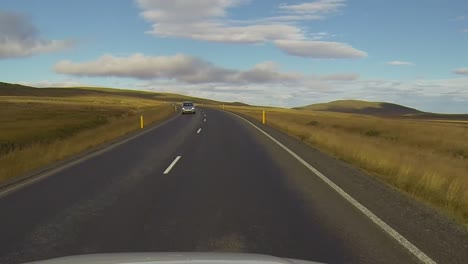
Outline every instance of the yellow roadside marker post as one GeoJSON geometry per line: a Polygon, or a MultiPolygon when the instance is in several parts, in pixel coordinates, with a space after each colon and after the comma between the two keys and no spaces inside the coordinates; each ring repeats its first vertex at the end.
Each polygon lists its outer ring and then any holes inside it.
{"type": "Polygon", "coordinates": [[[263,110],[262,115],[262,123],[265,124],[266,124],[266,114],[265,110],[263,110]]]}
{"type": "Polygon", "coordinates": [[[144,127],[144,122],[143,115],[141,115],[140,118],[140,126],[142,130],[144,127]]]}

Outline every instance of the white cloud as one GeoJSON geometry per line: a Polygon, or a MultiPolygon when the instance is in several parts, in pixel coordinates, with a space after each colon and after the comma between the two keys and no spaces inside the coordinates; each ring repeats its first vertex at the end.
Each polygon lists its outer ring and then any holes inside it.
{"type": "MultiPolygon", "coordinates": [[[[209,98],[228,101],[240,101],[252,104],[290,107],[309,104],[315,102],[323,102],[340,99],[359,99],[377,101],[385,101],[400,103],[427,111],[468,113],[468,92],[466,88],[467,78],[458,78],[435,80],[418,79],[411,81],[396,81],[363,79],[356,73],[335,73],[323,75],[307,75],[295,72],[283,71],[277,63],[270,61],[259,63],[246,70],[237,70],[224,68],[198,58],[184,55],[164,56],[146,56],[139,53],[125,57],[117,57],[110,55],[103,56],[93,61],[77,63],[66,61],[60,62],[55,65],[55,71],[72,76],[105,77],[117,77],[127,83],[123,86],[163,92],[180,93],[209,98]],[[137,84],[130,79],[137,79],[137,84]]],[[[78,79],[69,79],[53,85],[47,82],[36,86],[81,86],[78,79]]],[[[459,71],[468,73],[466,69],[459,71]]]]}
{"type": "Polygon", "coordinates": [[[282,37],[293,38],[299,38],[302,36],[300,28],[292,26],[272,23],[239,25],[231,24],[222,20],[226,15],[226,9],[241,4],[246,1],[234,0],[212,0],[192,1],[174,0],[170,1],[164,0],[137,0],[138,4],[143,11],[141,14],[148,22],[152,23],[152,29],[149,33],[164,37],[178,37],[217,42],[248,43],[257,43],[282,37]]]}
{"type": "Polygon", "coordinates": [[[466,89],[466,83],[468,83],[468,78],[454,78],[450,79],[418,79],[410,81],[365,80],[356,82],[347,88],[364,99],[369,99],[368,96],[372,96],[380,101],[387,101],[404,104],[426,111],[450,113],[468,113],[468,92],[466,89]]]}
{"type": "Polygon", "coordinates": [[[291,40],[278,40],[274,42],[276,46],[285,52],[291,55],[304,57],[317,58],[360,58],[367,57],[367,53],[363,51],[354,48],[347,44],[335,42],[317,41],[291,40]]]}
{"type": "Polygon", "coordinates": [[[454,69],[452,72],[456,74],[463,75],[468,75],[468,68],[457,68],[459,69],[454,69]]]}
{"type": "Polygon", "coordinates": [[[281,72],[279,65],[273,62],[265,62],[256,65],[251,69],[246,71],[242,71],[235,75],[236,78],[234,80],[241,83],[266,83],[273,82],[278,84],[291,83],[297,82],[303,79],[304,75],[299,73],[291,72],[281,72]]]}
{"type": "MultiPolygon", "coordinates": [[[[221,93],[225,95],[229,93],[244,93],[247,86],[249,91],[254,90],[276,89],[277,94],[291,94],[291,98],[295,97],[294,93],[306,92],[310,90],[319,91],[328,90],[336,84],[344,82],[351,83],[359,79],[359,75],[355,73],[336,73],[325,75],[308,75],[296,72],[283,71],[277,63],[270,61],[259,63],[246,70],[237,70],[224,68],[203,60],[199,58],[180,54],[172,56],[146,56],[142,54],[136,54],[126,57],[117,57],[110,55],[105,55],[93,61],[76,63],[69,61],[60,61],[53,68],[58,73],[81,77],[108,77],[129,78],[143,80],[147,84],[156,85],[163,89],[167,89],[177,92],[180,87],[190,87],[189,90],[200,91],[212,86],[210,93],[221,93]],[[220,89],[220,87],[230,87],[229,91],[220,89]],[[175,85],[177,89],[173,90],[175,85]]],[[[265,93],[260,95],[265,98],[265,93]]]]}
{"type": "Polygon", "coordinates": [[[38,31],[27,17],[19,14],[0,11],[0,59],[14,58],[21,57],[25,57],[62,50],[72,47],[74,45],[73,41],[67,40],[46,40],[40,37],[38,31]]]}
{"type": "Polygon", "coordinates": [[[183,94],[200,97],[230,102],[236,101],[241,102],[259,105],[269,105],[284,106],[289,105],[289,102],[295,98],[295,92],[296,88],[291,88],[290,90],[284,89],[284,85],[270,84],[242,85],[231,85],[227,84],[223,85],[217,84],[192,85],[188,84],[172,84],[156,81],[145,81],[136,85],[140,89],[148,90],[156,92],[166,92],[183,94]]]}
{"type": "MultiPolygon", "coordinates": [[[[460,22],[458,23],[459,25],[464,24],[464,21],[467,20],[468,20],[468,15],[460,15],[452,19],[452,21],[456,21],[460,22]]],[[[464,27],[466,28],[461,28],[460,31],[462,33],[468,33],[468,28],[464,27]]],[[[467,25],[462,25],[462,27],[465,26],[467,25]]]]}
{"type": "Polygon", "coordinates": [[[340,73],[336,74],[326,75],[319,78],[320,80],[331,81],[354,81],[359,79],[359,75],[355,73],[340,73]]]}
{"type": "Polygon", "coordinates": [[[318,33],[313,33],[309,34],[309,35],[312,41],[313,40],[322,40],[326,38],[334,37],[336,35],[331,34],[327,32],[316,32],[318,33]]]}
{"type": "Polygon", "coordinates": [[[151,33],[159,36],[168,37],[180,37],[206,41],[230,43],[259,43],[282,38],[293,39],[299,39],[304,37],[301,29],[290,25],[272,24],[237,26],[229,26],[220,22],[204,21],[202,22],[196,22],[189,24],[157,25],[153,25],[153,29],[151,33]]]}
{"type": "Polygon", "coordinates": [[[295,72],[284,72],[280,71],[279,66],[273,62],[266,62],[255,65],[252,69],[242,71],[223,68],[212,64],[199,58],[180,54],[172,56],[146,56],[142,54],[135,54],[127,57],[118,57],[110,55],[105,55],[94,61],[80,63],[76,63],[69,61],[60,61],[54,65],[55,72],[74,76],[103,77],[118,77],[142,79],[154,79],[175,80],[180,82],[192,84],[205,83],[227,83],[232,84],[255,83],[287,83],[299,81],[303,78],[303,75],[295,72]]]}
{"type": "Polygon", "coordinates": [[[317,1],[293,5],[281,4],[279,7],[280,9],[289,13],[295,14],[320,15],[326,14],[338,11],[341,8],[345,6],[345,0],[319,0],[317,1]]]}
{"type": "Polygon", "coordinates": [[[206,84],[200,85],[192,84],[172,83],[156,80],[147,81],[137,84],[138,88],[147,90],[179,93],[226,101],[239,101],[256,105],[267,105],[287,107],[300,106],[320,102],[326,102],[341,99],[357,99],[373,101],[383,101],[397,103],[420,109],[426,111],[452,113],[468,113],[468,93],[466,89],[467,78],[462,78],[431,80],[419,79],[411,81],[402,81],[363,79],[356,79],[337,81],[324,81],[326,76],[319,77],[314,78],[308,78],[293,85],[286,85],[274,83],[233,85],[229,84],[206,84]]]}
{"type": "Polygon", "coordinates": [[[386,63],[387,65],[398,66],[414,66],[414,63],[405,61],[400,61],[396,60],[394,61],[390,61],[386,63]]]}
{"type": "Polygon", "coordinates": [[[80,63],[76,63],[69,61],[61,61],[55,64],[54,69],[57,73],[79,76],[89,76],[96,77],[103,76],[126,77],[142,79],[153,79],[158,78],[177,79],[183,81],[197,83],[206,81],[206,78],[223,78],[232,71],[215,67],[209,63],[197,58],[180,54],[172,56],[160,56],[156,57],[146,56],[142,54],[135,54],[127,57],[118,57],[110,55],[105,55],[94,61],[80,63]]]}
{"type": "Polygon", "coordinates": [[[195,1],[177,0],[173,0],[169,1],[165,0],[136,0],[137,4],[143,9],[142,16],[149,21],[159,21],[179,23],[199,21],[207,18],[220,17],[225,17],[227,8],[236,6],[245,1],[239,0],[199,0],[195,1]]]}
{"type": "MultiPolygon", "coordinates": [[[[162,37],[185,38],[206,41],[228,43],[243,43],[247,44],[271,42],[278,42],[285,46],[290,46],[289,42],[294,41],[306,43],[311,40],[318,40],[332,35],[324,32],[315,33],[306,31],[295,22],[301,20],[324,19],[327,14],[335,12],[344,6],[344,0],[323,0],[295,5],[280,5],[277,10],[280,15],[248,20],[229,20],[227,10],[249,2],[245,0],[211,0],[191,1],[175,0],[171,1],[163,0],[136,0],[137,4],[142,9],[141,16],[152,25],[152,30],[147,33],[162,37]]],[[[292,49],[287,47],[282,49],[288,53],[297,56],[327,58],[358,58],[366,56],[365,52],[360,51],[346,44],[335,42],[324,43],[316,42],[311,42],[307,45],[320,46],[319,52],[295,52],[296,48],[292,49]]]]}

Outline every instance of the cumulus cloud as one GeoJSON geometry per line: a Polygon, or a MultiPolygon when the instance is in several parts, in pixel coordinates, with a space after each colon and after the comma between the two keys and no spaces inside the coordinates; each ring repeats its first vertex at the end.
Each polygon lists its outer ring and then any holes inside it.
{"type": "Polygon", "coordinates": [[[237,25],[222,20],[226,15],[226,9],[241,4],[246,1],[234,0],[213,0],[191,1],[175,0],[171,1],[163,0],[137,0],[138,6],[143,10],[141,14],[148,22],[152,23],[153,28],[149,33],[164,37],[181,37],[207,41],[241,43],[256,43],[278,38],[282,37],[293,38],[298,38],[302,37],[301,30],[293,26],[269,23],[265,24],[259,24],[237,25]]]}
{"type": "Polygon", "coordinates": [[[256,65],[251,69],[246,71],[242,71],[236,74],[236,82],[249,83],[285,83],[290,83],[297,82],[304,78],[303,74],[292,72],[281,72],[279,65],[273,62],[265,62],[256,65]]]}
{"type": "Polygon", "coordinates": [[[414,63],[405,61],[400,61],[396,60],[394,61],[390,61],[386,63],[387,65],[398,66],[414,66],[414,63]]]}
{"type": "Polygon", "coordinates": [[[279,47],[288,46],[282,50],[292,55],[314,58],[360,58],[366,56],[365,52],[360,51],[346,44],[334,42],[307,42],[311,40],[317,40],[332,35],[324,32],[315,33],[306,31],[295,22],[301,20],[324,19],[327,14],[334,13],[345,5],[345,0],[322,0],[294,5],[282,4],[276,8],[279,15],[250,20],[229,20],[227,10],[249,2],[245,0],[212,0],[192,1],[174,0],[170,1],[164,0],[136,0],[138,6],[142,9],[141,16],[152,25],[152,29],[148,33],[161,37],[173,37],[225,43],[242,43],[247,44],[271,42],[280,42],[279,47]],[[293,40],[320,49],[316,52],[312,51],[304,52],[297,44],[290,44],[293,40]]]}
{"type": "Polygon", "coordinates": [[[226,69],[216,67],[209,63],[198,58],[179,54],[172,56],[161,56],[153,57],[140,54],[135,54],[128,57],[118,57],[110,55],[105,55],[94,61],[80,63],[76,63],[69,61],[61,61],[55,64],[54,69],[57,73],[79,76],[86,76],[97,77],[101,76],[126,77],[141,79],[153,79],[158,78],[177,79],[183,81],[194,83],[200,83],[208,81],[208,78],[213,81],[224,78],[233,72],[226,69]]]}
{"type": "Polygon", "coordinates": [[[341,8],[345,6],[345,0],[319,0],[314,2],[304,3],[292,5],[282,4],[279,7],[280,9],[289,13],[296,14],[305,15],[303,14],[312,15],[322,15],[338,11],[341,8]]]}
{"type": "Polygon", "coordinates": [[[326,75],[319,78],[320,80],[331,81],[354,81],[359,79],[359,75],[355,73],[340,73],[336,74],[326,75]]]}
{"type": "Polygon", "coordinates": [[[200,97],[206,98],[210,98],[223,101],[236,101],[260,105],[270,105],[283,106],[288,105],[289,100],[294,98],[294,88],[288,91],[284,89],[284,86],[276,84],[262,84],[250,85],[208,84],[200,85],[167,83],[158,81],[144,81],[136,85],[139,89],[147,90],[157,92],[164,92],[177,93],[200,97]]]}
{"type": "Polygon", "coordinates": [[[140,79],[159,79],[174,80],[190,84],[207,83],[228,83],[232,84],[255,83],[285,83],[294,82],[300,80],[304,75],[292,72],[284,72],[280,71],[279,66],[273,62],[266,62],[255,65],[253,68],[243,71],[228,69],[220,67],[196,57],[179,54],[172,56],[146,56],[142,54],[135,54],[127,57],[118,57],[110,55],[105,55],[93,61],[78,63],[67,61],[60,61],[54,65],[55,72],[75,76],[102,77],[126,77],[140,79]]]}
{"type": "Polygon", "coordinates": [[[270,24],[256,25],[234,26],[227,26],[219,22],[213,21],[204,21],[202,22],[196,22],[189,24],[175,24],[170,26],[164,25],[153,25],[153,30],[150,32],[156,35],[166,37],[181,37],[207,41],[229,43],[259,43],[281,38],[296,39],[304,37],[302,31],[298,28],[290,25],[270,24]]]}
{"type": "Polygon", "coordinates": [[[137,4],[143,9],[142,16],[150,21],[163,21],[168,22],[172,21],[176,23],[185,22],[191,22],[198,21],[201,19],[217,17],[222,17],[226,15],[226,8],[237,6],[243,2],[242,0],[201,0],[197,1],[175,0],[168,1],[166,0],[136,0],[137,4]]]}
{"type": "Polygon", "coordinates": [[[302,82],[287,86],[275,83],[233,85],[227,84],[205,84],[201,85],[177,83],[155,80],[143,81],[135,86],[141,89],[150,90],[158,92],[162,91],[179,93],[227,101],[239,101],[256,105],[267,105],[287,107],[301,106],[313,103],[324,102],[342,99],[357,99],[373,101],[383,101],[397,103],[414,107],[426,111],[452,113],[468,113],[468,93],[466,89],[467,78],[461,78],[432,80],[419,79],[408,81],[398,81],[375,79],[356,79],[337,81],[325,81],[326,76],[309,78],[302,82]]]}
{"type": "MultiPolygon", "coordinates": [[[[277,63],[270,61],[263,62],[255,65],[249,69],[241,70],[229,69],[215,65],[199,58],[181,54],[170,56],[146,56],[142,54],[135,54],[127,57],[118,57],[110,55],[103,56],[93,61],[81,62],[62,61],[55,65],[55,71],[72,76],[105,77],[116,77],[120,80],[126,80],[124,87],[134,87],[147,90],[173,92],[229,101],[242,101],[248,103],[260,105],[272,105],[289,107],[340,99],[358,99],[395,102],[432,111],[468,113],[468,93],[466,89],[467,78],[460,78],[433,80],[418,79],[411,81],[396,81],[361,79],[357,73],[335,73],[323,75],[308,75],[295,72],[283,71],[277,63]],[[136,84],[130,79],[137,79],[136,84]]],[[[75,86],[76,79],[70,79],[61,83],[75,86]]],[[[39,86],[53,86],[50,82],[39,86]]],[[[460,72],[468,73],[466,69],[460,72]]]]}
{"type": "Polygon", "coordinates": [[[41,38],[38,30],[31,22],[28,18],[22,15],[8,12],[0,11],[0,59],[23,57],[31,56],[43,53],[47,53],[61,50],[69,48],[74,45],[73,41],[67,40],[48,40],[41,38]]]}
{"type": "Polygon", "coordinates": [[[454,69],[452,72],[456,74],[463,75],[468,75],[468,68],[457,68],[459,69],[454,69]]]}
{"type": "Polygon", "coordinates": [[[279,38],[283,37],[290,38],[302,38],[302,31],[296,27],[288,25],[272,23],[237,25],[221,20],[226,14],[226,9],[238,5],[246,1],[234,0],[213,0],[191,1],[175,0],[171,1],[163,0],[138,0],[137,2],[143,11],[141,14],[146,20],[152,23],[152,29],[149,33],[164,37],[181,37],[207,41],[237,43],[257,43],[279,38]]]}
{"type": "Polygon", "coordinates": [[[119,57],[111,55],[105,55],[93,61],[82,62],[60,61],[54,65],[55,72],[71,76],[86,77],[108,77],[129,78],[143,80],[153,83],[165,83],[172,89],[172,84],[182,85],[210,85],[234,87],[250,86],[255,87],[264,85],[282,87],[287,91],[289,87],[312,87],[316,89],[328,89],[329,84],[337,82],[352,82],[359,79],[359,75],[355,73],[336,73],[325,75],[315,75],[283,70],[276,62],[270,61],[259,63],[247,70],[237,70],[221,67],[196,57],[179,54],[171,56],[148,56],[141,54],[135,54],[125,57],[119,57]]]}
{"type": "Polygon", "coordinates": [[[331,37],[332,37],[336,36],[327,32],[316,32],[318,33],[313,33],[309,34],[312,41],[313,40],[320,40],[331,37]]]}
{"type": "Polygon", "coordinates": [[[317,58],[336,58],[360,58],[367,57],[367,53],[363,51],[354,48],[347,44],[335,42],[317,41],[291,40],[278,40],[274,42],[276,46],[285,52],[291,55],[304,57],[317,58]]]}

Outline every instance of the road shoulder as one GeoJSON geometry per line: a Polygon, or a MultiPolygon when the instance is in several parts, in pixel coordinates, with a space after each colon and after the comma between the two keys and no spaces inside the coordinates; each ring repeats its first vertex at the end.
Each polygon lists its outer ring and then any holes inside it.
{"type": "Polygon", "coordinates": [[[436,261],[442,263],[466,263],[468,259],[468,232],[461,226],[444,215],[398,191],[361,170],[322,152],[311,146],[305,144],[296,139],[289,136],[284,133],[250,118],[242,116],[257,126],[296,153],[303,159],[317,169],[376,215],[423,251],[430,255],[436,261]]]}

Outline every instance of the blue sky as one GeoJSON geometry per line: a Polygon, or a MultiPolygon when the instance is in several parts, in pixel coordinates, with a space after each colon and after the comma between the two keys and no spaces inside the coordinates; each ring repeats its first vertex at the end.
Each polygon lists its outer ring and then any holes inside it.
{"type": "Polygon", "coordinates": [[[0,7],[0,81],[28,84],[40,87],[55,86],[105,86],[180,93],[224,100],[289,107],[340,99],[358,99],[399,103],[427,111],[451,113],[468,113],[468,2],[464,0],[451,1],[435,0],[407,1],[359,0],[272,1],[250,0],[130,0],[124,1],[100,0],[63,1],[59,0],[2,0],[0,7]]]}

